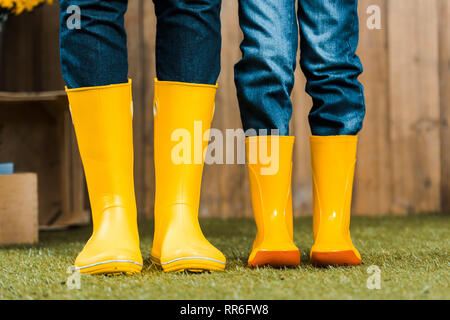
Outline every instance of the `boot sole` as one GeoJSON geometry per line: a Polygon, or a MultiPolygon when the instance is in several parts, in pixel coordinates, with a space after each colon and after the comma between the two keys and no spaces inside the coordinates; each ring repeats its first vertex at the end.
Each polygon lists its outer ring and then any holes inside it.
{"type": "Polygon", "coordinates": [[[275,268],[286,267],[297,267],[300,263],[300,250],[280,251],[273,251],[259,250],[256,254],[253,260],[248,262],[249,267],[253,267],[270,266],[275,268]]]}
{"type": "Polygon", "coordinates": [[[356,266],[361,264],[361,261],[351,249],[346,251],[326,252],[311,252],[311,264],[318,266],[356,266]]]}
{"type": "Polygon", "coordinates": [[[176,273],[185,271],[194,272],[220,271],[223,271],[225,267],[225,262],[220,261],[215,259],[204,257],[184,257],[175,259],[167,262],[161,263],[160,259],[155,257],[151,256],[151,261],[155,264],[161,266],[164,272],[174,272],[176,273]]]}
{"type": "Polygon", "coordinates": [[[104,261],[80,267],[76,267],[75,270],[81,273],[86,274],[118,274],[122,273],[129,274],[140,273],[143,265],[140,263],[129,260],[107,260],[109,261],[104,261]]]}

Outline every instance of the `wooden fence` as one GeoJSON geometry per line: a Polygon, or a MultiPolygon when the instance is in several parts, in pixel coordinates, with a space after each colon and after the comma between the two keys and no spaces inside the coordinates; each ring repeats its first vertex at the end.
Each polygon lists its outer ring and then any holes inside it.
{"type": "MultiPolygon", "coordinates": [[[[441,211],[450,212],[450,107],[449,66],[450,46],[449,42],[450,0],[360,0],[360,43],[358,52],[364,65],[364,72],[361,79],[365,87],[367,114],[360,137],[353,210],[355,214],[366,215],[424,213],[441,211]],[[365,24],[370,15],[366,11],[371,4],[381,8],[381,29],[370,30],[365,24]]],[[[156,23],[152,0],[130,0],[126,20],[128,38],[130,75],[133,79],[136,189],[139,212],[146,217],[152,217],[154,186],[152,101],[153,97],[153,79],[155,75],[154,43],[156,23]]],[[[55,5],[41,8],[34,13],[11,18],[7,26],[5,51],[0,72],[0,90],[54,90],[63,88],[59,67],[58,46],[58,9],[55,5]]],[[[210,165],[205,167],[200,212],[201,216],[237,217],[252,216],[247,172],[244,165],[210,165]]],[[[213,127],[221,129],[241,127],[233,79],[233,66],[240,58],[239,44],[242,38],[237,19],[237,0],[222,0],[222,30],[223,40],[222,71],[220,76],[213,127]]],[[[312,195],[307,116],[312,100],[304,93],[305,79],[297,67],[295,85],[292,96],[294,107],[292,130],[296,137],[293,180],[293,200],[296,215],[309,215],[312,210],[312,195]]]]}

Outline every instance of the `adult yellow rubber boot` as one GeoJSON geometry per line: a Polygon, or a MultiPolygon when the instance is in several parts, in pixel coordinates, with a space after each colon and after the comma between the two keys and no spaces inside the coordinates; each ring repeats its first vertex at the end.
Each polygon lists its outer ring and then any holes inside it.
{"type": "Polygon", "coordinates": [[[179,272],[185,270],[196,272],[224,269],[226,260],[223,254],[217,249],[205,238],[199,225],[198,216],[201,183],[204,161],[204,151],[208,144],[210,128],[213,116],[215,95],[218,86],[155,80],[154,105],[154,154],[156,187],[154,212],[155,226],[153,245],[151,252],[151,258],[154,263],[162,266],[163,270],[167,272],[179,272]]]}
{"type": "Polygon", "coordinates": [[[300,264],[300,252],[293,242],[293,225],[291,181],[293,147],[295,138],[291,136],[253,136],[246,138],[246,152],[253,210],[257,228],[257,233],[248,262],[249,266],[254,267],[268,265],[273,267],[296,266],[300,264]]]}
{"type": "Polygon", "coordinates": [[[133,175],[132,103],[131,88],[131,79],[128,83],[94,87],[89,87],[74,89],[66,89],[68,96],[72,118],[85,173],[91,206],[93,222],[93,234],[75,261],[75,267],[79,272],[92,274],[101,273],[111,274],[118,273],[133,273],[140,272],[142,268],[142,257],[140,252],[133,175]]]}
{"type": "Polygon", "coordinates": [[[352,192],[357,145],[357,136],[341,135],[343,136],[311,136],[310,139],[313,181],[313,226],[314,244],[310,252],[311,264],[322,266],[331,265],[360,265],[361,257],[352,242],[349,229],[352,192]]]}

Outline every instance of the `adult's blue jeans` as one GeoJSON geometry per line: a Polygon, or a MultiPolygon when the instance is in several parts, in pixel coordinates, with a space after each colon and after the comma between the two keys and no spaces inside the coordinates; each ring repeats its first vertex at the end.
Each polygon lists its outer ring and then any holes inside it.
{"type": "MultiPolygon", "coordinates": [[[[60,0],[60,50],[62,75],[68,88],[74,88],[96,86],[127,82],[128,72],[127,49],[127,40],[124,25],[124,15],[127,9],[128,0],[60,0]],[[74,13],[79,9],[80,17],[80,29],[74,28],[74,13]]],[[[221,0],[154,0],[155,10],[157,18],[156,51],[156,72],[159,80],[209,84],[215,84],[220,71],[220,52],[221,48],[220,17],[221,0]]]]}
{"type": "Polygon", "coordinates": [[[301,53],[300,64],[306,79],[306,92],[312,97],[313,105],[309,115],[309,121],[312,135],[355,135],[361,130],[365,111],[365,106],[362,86],[357,78],[362,71],[362,65],[355,52],[357,47],[359,31],[358,27],[357,0],[240,0],[239,5],[239,22],[245,37],[241,44],[242,58],[235,66],[235,80],[240,107],[242,123],[245,129],[278,129],[280,135],[288,135],[292,108],[290,96],[294,83],[294,74],[299,32],[301,53]],[[298,6],[297,13],[295,7],[296,1],[298,6]]]}
{"type": "MultiPolygon", "coordinates": [[[[306,89],[314,101],[309,117],[312,135],[334,135],[357,134],[361,128],[365,111],[363,89],[357,78],[362,71],[361,63],[355,52],[358,40],[357,0],[240,0],[239,5],[239,22],[245,37],[241,45],[243,57],[235,67],[235,81],[244,129],[278,129],[280,135],[288,135],[292,108],[290,96],[293,87],[299,29],[296,21],[300,25],[301,47],[301,66],[307,80],[306,89]],[[294,8],[298,1],[298,11],[294,8]]],[[[68,87],[73,88],[126,82],[128,69],[125,33],[123,23],[123,17],[127,7],[127,0],[102,1],[98,0],[60,0],[61,12],[60,39],[62,73],[68,87]],[[67,11],[70,5],[78,5],[81,15],[81,29],[71,29],[66,25],[72,13],[67,11]]],[[[215,84],[220,71],[220,14],[221,0],[154,0],[157,23],[156,48],[156,66],[157,76],[160,80],[215,84]]]]}

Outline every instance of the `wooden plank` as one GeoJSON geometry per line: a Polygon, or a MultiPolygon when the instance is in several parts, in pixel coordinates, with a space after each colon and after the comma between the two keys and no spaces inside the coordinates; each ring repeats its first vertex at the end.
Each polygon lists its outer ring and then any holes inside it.
{"type": "Polygon", "coordinates": [[[437,0],[411,0],[407,1],[388,1],[388,21],[389,69],[390,84],[389,88],[390,110],[390,133],[392,173],[392,205],[390,211],[395,214],[438,211],[440,207],[440,166],[439,119],[440,115],[439,108],[438,35],[437,0]]]}
{"type": "MultiPolygon", "coordinates": [[[[295,73],[295,83],[291,97],[293,105],[293,110],[291,135],[295,135],[295,141],[293,157],[292,187],[293,209],[295,216],[303,216],[312,214],[312,181],[309,138],[310,134],[310,129],[308,121],[308,113],[312,106],[312,99],[305,91],[306,80],[299,66],[297,66],[295,73]]],[[[299,61],[299,53],[296,60],[299,61]]]]}
{"type": "Polygon", "coordinates": [[[0,90],[15,91],[28,91],[55,90],[64,88],[64,86],[59,66],[59,40],[58,36],[59,30],[59,8],[56,3],[55,5],[45,5],[35,9],[33,12],[24,12],[18,16],[10,15],[6,24],[3,41],[4,49],[9,48],[2,51],[2,58],[0,62],[0,90]]]}
{"type": "Polygon", "coordinates": [[[44,5],[37,9],[36,13],[39,18],[39,29],[37,47],[33,54],[38,52],[39,53],[36,58],[36,68],[33,75],[36,82],[35,86],[36,90],[43,91],[57,90],[64,89],[65,84],[64,83],[60,67],[59,44],[59,10],[59,2],[55,0],[53,5],[44,5]]]}
{"type": "Polygon", "coordinates": [[[3,48],[8,50],[3,50],[0,65],[0,90],[13,91],[39,90],[35,87],[36,81],[36,76],[34,72],[36,67],[39,53],[37,50],[39,41],[40,17],[40,12],[38,8],[36,11],[31,13],[25,12],[18,16],[10,15],[6,23],[3,35],[3,48]]]}
{"type": "Polygon", "coordinates": [[[37,185],[37,175],[34,173],[18,173],[20,174],[0,175],[0,245],[11,244],[31,244],[38,242],[38,208],[37,185]]]}
{"type": "Polygon", "coordinates": [[[388,214],[391,206],[391,154],[392,156],[389,134],[390,122],[386,120],[389,118],[389,99],[388,95],[389,77],[387,36],[387,9],[386,0],[359,0],[360,37],[359,47],[357,52],[363,64],[364,70],[360,80],[364,86],[366,106],[366,115],[363,128],[359,135],[359,139],[352,212],[355,214],[370,215],[388,214]],[[369,29],[366,24],[368,19],[367,8],[373,4],[380,8],[382,29],[369,29]]]}
{"type": "Polygon", "coordinates": [[[136,199],[139,217],[143,217],[145,209],[145,170],[145,155],[144,151],[145,145],[145,103],[143,63],[143,55],[148,53],[143,50],[143,0],[129,1],[127,12],[125,18],[125,25],[127,32],[128,62],[129,66],[129,76],[133,81],[133,128],[134,150],[134,174],[136,199]]]}
{"type": "MultiPolygon", "coordinates": [[[[244,165],[237,164],[237,138],[234,142],[235,159],[233,164],[226,164],[226,150],[224,150],[224,164],[205,165],[202,188],[200,216],[236,217],[251,216],[249,188],[246,169],[244,165]]],[[[212,127],[222,131],[224,142],[224,148],[226,148],[226,130],[242,128],[234,81],[234,64],[238,62],[241,57],[239,45],[242,40],[242,35],[239,27],[238,16],[238,1],[223,1],[221,15],[222,29],[221,73],[218,80],[219,86],[216,97],[216,108],[212,127]]],[[[231,144],[227,147],[232,150],[231,144]]]]}
{"type": "Polygon", "coordinates": [[[441,0],[438,2],[439,22],[439,70],[440,74],[439,78],[440,84],[440,110],[441,124],[440,128],[441,154],[441,209],[443,212],[450,213],[450,126],[450,42],[450,0],[441,0]]]}
{"type": "Polygon", "coordinates": [[[60,109],[66,109],[68,105],[67,97],[65,91],[59,90],[55,91],[35,92],[8,92],[0,91],[0,106],[4,106],[8,103],[22,103],[27,101],[34,102],[43,102],[47,103],[50,102],[54,102],[52,105],[60,109]]]}

